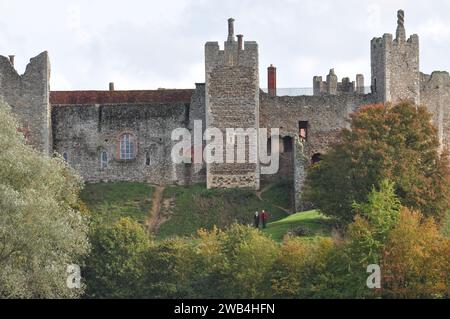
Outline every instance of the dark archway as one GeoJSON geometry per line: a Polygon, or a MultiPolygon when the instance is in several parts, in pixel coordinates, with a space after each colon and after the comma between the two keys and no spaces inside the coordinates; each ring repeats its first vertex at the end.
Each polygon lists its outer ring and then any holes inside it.
{"type": "Polygon", "coordinates": [[[322,154],[320,153],[315,153],[312,157],[311,161],[313,165],[319,163],[322,159],[322,154]]]}
{"type": "Polygon", "coordinates": [[[291,153],[293,149],[293,141],[292,137],[288,136],[284,137],[283,138],[283,153],[291,153]]]}

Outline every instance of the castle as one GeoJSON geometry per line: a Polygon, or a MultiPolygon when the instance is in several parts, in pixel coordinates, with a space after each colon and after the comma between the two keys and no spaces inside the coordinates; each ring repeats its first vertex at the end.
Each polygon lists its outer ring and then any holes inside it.
{"type": "MultiPolygon", "coordinates": [[[[421,73],[419,67],[419,36],[413,35],[407,39],[404,24],[404,12],[399,10],[396,37],[386,34],[371,41],[371,93],[365,94],[363,75],[358,74],[355,82],[345,77],[340,83],[332,68],[325,81],[317,75],[313,80],[313,96],[277,96],[276,68],[271,65],[268,69],[268,93],[260,89],[259,77],[258,46],[256,42],[243,40],[243,35],[234,36],[234,19],[228,19],[228,36],[221,51],[218,42],[207,42],[205,46],[205,83],[197,83],[195,89],[164,89],[149,91],[116,91],[112,82],[108,91],[50,91],[50,64],[47,51],[32,59],[23,75],[19,75],[14,68],[14,57],[0,57],[0,97],[11,106],[21,125],[21,130],[30,144],[46,154],[57,152],[89,182],[100,181],[137,181],[163,185],[174,184],[187,185],[206,182],[208,188],[237,188],[260,189],[261,182],[278,178],[292,178],[295,191],[295,207],[298,211],[302,208],[301,193],[306,168],[313,162],[318,161],[336,139],[340,130],[348,125],[349,115],[363,105],[384,102],[396,102],[407,99],[426,106],[432,114],[442,147],[449,147],[450,125],[450,75],[446,72],[434,72],[430,75],[421,73]],[[226,128],[242,128],[247,129],[280,128],[280,169],[274,175],[261,175],[262,166],[258,160],[254,163],[218,163],[206,164],[174,163],[171,159],[171,151],[175,143],[170,136],[174,129],[181,127],[193,132],[195,120],[204,123],[202,130],[213,126],[225,133],[226,128]]],[[[244,152],[247,157],[250,151],[258,149],[257,141],[249,141],[244,150],[230,146],[237,152],[244,152]]],[[[193,155],[202,150],[192,148],[193,155]]]]}

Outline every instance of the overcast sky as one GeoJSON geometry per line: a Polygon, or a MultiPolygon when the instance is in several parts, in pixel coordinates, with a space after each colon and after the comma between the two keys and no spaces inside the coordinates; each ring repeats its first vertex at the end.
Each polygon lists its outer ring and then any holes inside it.
{"type": "Polygon", "coordinates": [[[396,23],[396,12],[400,7],[406,11],[406,34],[419,33],[421,49],[421,71],[428,73],[434,70],[450,70],[450,0],[425,1],[421,0],[291,0],[278,1],[248,0],[224,1],[200,0],[157,1],[123,0],[41,0],[37,1],[13,0],[0,0],[0,55],[16,54],[16,68],[22,74],[30,58],[45,50],[49,51],[52,65],[52,90],[107,89],[109,82],[114,82],[117,89],[192,88],[195,82],[204,82],[204,42],[209,41],[220,41],[221,47],[227,35],[227,18],[235,18],[235,32],[244,34],[244,40],[255,40],[259,43],[261,88],[267,86],[266,68],[272,62],[278,69],[278,87],[290,88],[311,87],[313,75],[326,75],[329,69],[335,67],[339,79],[347,75],[353,79],[357,73],[364,73],[368,86],[370,75],[370,40],[385,33],[395,33],[396,23]]]}

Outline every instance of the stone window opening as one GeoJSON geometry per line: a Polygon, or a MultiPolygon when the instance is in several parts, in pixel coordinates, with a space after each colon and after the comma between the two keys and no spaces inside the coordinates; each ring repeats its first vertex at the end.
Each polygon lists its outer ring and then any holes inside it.
{"type": "Polygon", "coordinates": [[[311,161],[312,165],[319,163],[322,159],[322,155],[321,153],[317,153],[313,155],[311,161]]]}
{"type": "Polygon", "coordinates": [[[120,136],[119,141],[119,156],[120,160],[131,160],[135,158],[136,152],[136,139],[134,135],[130,133],[125,133],[120,136]]]}
{"type": "Polygon", "coordinates": [[[267,143],[267,154],[269,157],[272,153],[272,139],[270,138],[268,138],[267,143]]]}
{"type": "Polygon", "coordinates": [[[293,150],[293,142],[292,137],[288,136],[284,137],[283,138],[283,153],[291,153],[293,150]]]}
{"type": "Polygon", "coordinates": [[[301,141],[307,141],[308,137],[308,122],[306,121],[300,121],[299,124],[299,137],[301,141]]]}
{"type": "Polygon", "coordinates": [[[68,162],[68,153],[67,152],[63,152],[63,158],[66,163],[68,162]]]}
{"type": "Polygon", "coordinates": [[[150,153],[148,150],[146,153],[145,165],[148,166],[150,166],[151,162],[150,153]]]}
{"type": "Polygon", "coordinates": [[[373,93],[377,93],[377,80],[378,79],[374,78],[373,87],[373,93]]]}
{"type": "Polygon", "coordinates": [[[101,170],[108,168],[108,153],[105,151],[101,151],[100,156],[100,164],[101,170]]]}

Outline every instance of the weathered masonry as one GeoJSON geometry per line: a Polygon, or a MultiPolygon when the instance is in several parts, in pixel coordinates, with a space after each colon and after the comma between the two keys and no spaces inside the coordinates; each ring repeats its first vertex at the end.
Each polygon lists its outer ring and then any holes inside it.
{"type": "MultiPolygon", "coordinates": [[[[297,210],[302,208],[301,193],[307,167],[321,158],[338,136],[338,132],[346,126],[349,115],[363,105],[381,102],[396,102],[407,99],[426,106],[432,114],[442,147],[450,147],[450,77],[448,72],[434,72],[430,75],[420,73],[419,38],[416,34],[407,37],[404,12],[400,10],[397,15],[397,30],[395,36],[388,34],[370,41],[371,55],[370,91],[365,90],[363,74],[357,74],[353,81],[347,77],[340,81],[332,68],[324,81],[320,75],[313,78],[313,95],[281,96],[277,95],[277,69],[272,65],[268,67],[268,92],[264,93],[259,86],[259,54],[257,42],[243,40],[243,34],[235,36],[233,19],[228,20],[228,35],[222,50],[217,42],[207,42],[205,46],[205,67],[206,83],[197,83],[194,89],[165,89],[145,91],[116,91],[112,82],[108,91],[50,91],[50,63],[46,51],[32,59],[23,75],[19,75],[14,68],[14,56],[0,57],[0,97],[11,106],[21,124],[21,130],[30,144],[46,154],[57,152],[88,181],[139,181],[157,184],[178,184],[187,185],[203,182],[210,188],[238,188],[259,189],[262,182],[282,177],[292,179],[297,210]],[[254,163],[176,164],[171,160],[171,151],[174,143],[170,137],[174,129],[182,127],[194,133],[194,120],[203,122],[202,133],[207,128],[215,128],[222,132],[225,149],[224,160],[228,154],[243,154],[248,160],[252,152],[258,154],[259,140],[246,138],[245,149],[236,147],[236,136],[227,136],[226,128],[253,130],[280,128],[280,168],[275,175],[262,175],[258,157],[254,163]]],[[[191,155],[201,153],[205,147],[219,141],[211,140],[200,149],[191,148],[191,155]]]]}

